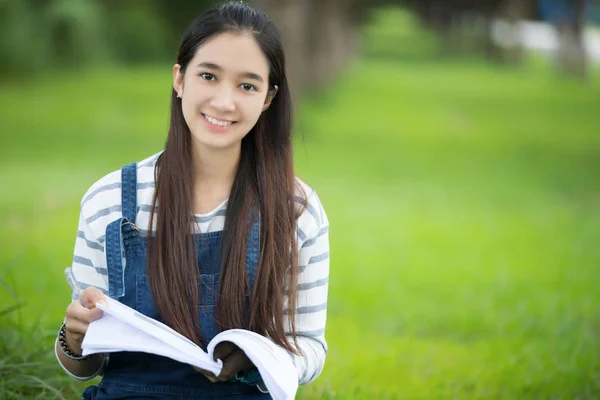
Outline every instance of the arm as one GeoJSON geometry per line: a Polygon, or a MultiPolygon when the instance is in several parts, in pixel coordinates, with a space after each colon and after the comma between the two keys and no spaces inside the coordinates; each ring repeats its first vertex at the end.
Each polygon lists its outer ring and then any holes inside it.
{"type": "MultiPolygon", "coordinates": [[[[303,206],[303,211],[298,220],[297,225],[298,261],[298,288],[295,319],[296,337],[300,355],[289,353],[297,370],[299,385],[306,384],[316,379],[323,369],[327,351],[327,343],[325,339],[325,333],[330,260],[329,255],[329,221],[318,196],[313,190],[298,179],[301,195],[296,197],[296,202],[303,206]]],[[[283,321],[288,341],[293,341],[287,316],[283,321]]]]}
{"type": "MultiPolygon", "coordinates": [[[[103,245],[99,242],[87,223],[83,211],[80,216],[72,266],[75,277],[82,288],[90,288],[94,290],[85,290],[86,297],[89,297],[88,293],[93,293],[89,300],[92,307],[99,298],[103,296],[102,292],[107,290],[108,284],[106,272],[106,264],[103,245]]],[[[78,354],[81,350],[80,346],[83,335],[72,334],[74,331],[85,332],[90,321],[101,317],[101,311],[88,309],[82,306],[78,299],[73,301],[67,310],[66,327],[66,338],[69,349],[78,354]]],[[[66,356],[59,345],[58,336],[55,345],[55,354],[59,363],[68,375],[79,380],[88,380],[101,373],[104,365],[104,356],[97,354],[83,360],[74,360],[66,356]]]]}
{"type": "MultiPolygon", "coordinates": [[[[300,218],[298,225],[298,264],[299,268],[298,289],[296,316],[296,338],[301,356],[288,352],[296,368],[300,385],[310,383],[318,377],[323,369],[327,351],[327,343],[325,339],[326,314],[329,272],[329,222],[317,196],[313,193],[309,198],[309,206],[300,218]]],[[[284,325],[289,342],[293,344],[293,338],[290,331],[287,317],[284,317],[284,325]]],[[[257,385],[261,392],[269,392],[263,382],[257,385]]]]}
{"type": "Polygon", "coordinates": [[[57,336],[55,343],[55,355],[60,365],[67,374],[76,379],[83,381],[91,379],[100,373],[104,366],[105,358],[103,354],[94,354],[83,360],[73,360],[66,356],[59,345],[59,340],[57,336]]]}
{"type": "MultiPolygon", "coordinates": [[[[299,268],[298,293],[296,315],[296,334],[301,356],[290,354],[297,369],[299,384],[305,384],[311,382],[319,376],[323,368],[326,356],[327,346],[325,334],[329,270],[329,238],[328,233],[329,227],[327,218],[317,199],[317,205],[314,200],[310,203],[316,206],[312,210],[318,210],[318,218],[315,218],[311,229],[303,241],[301,236],[305,232],[299,231],[299,268]]],[[[291,334],[287,334],[291,342],[291,334]]],[[[309,217],[314,219],[314,214],[309,217]]]]}

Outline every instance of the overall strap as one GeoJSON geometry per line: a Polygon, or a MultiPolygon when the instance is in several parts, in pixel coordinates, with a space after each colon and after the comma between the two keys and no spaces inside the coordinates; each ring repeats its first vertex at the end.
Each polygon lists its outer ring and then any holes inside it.
{"type": "Polygon", "coordinates": [[[135,222],[137,211],[137,166],[135,162],[122,168],[121,173],[121,199],[122,217],[112,222],[107,226],[106,233],[106,247],[105,245],[108,274],[109,297],[117,299],[125,295],[124,274],[125,258],[123,242],[123,232],[128,232],[136,229],[135,222]]]}
{"type": "Polygon", "coordinates": [[[125,219],[133,224],[135,224],[137,212],[137,167],[136,163],[132,163],[122,168],[121,172],[122,180],[122,214],[125,219]]]}

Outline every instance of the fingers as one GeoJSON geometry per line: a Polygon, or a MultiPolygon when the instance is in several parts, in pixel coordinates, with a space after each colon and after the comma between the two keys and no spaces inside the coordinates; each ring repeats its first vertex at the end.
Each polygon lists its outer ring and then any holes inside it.
{"type": "Polygon", "coordinates": [[[224,382],[228,381],[241,370],[249,370],[253,365],[244,352],[236,345],[231,342],[221,342],[215,349],[213,355],[215,360],[218,359],[222,359],[223,365],[221,372],[218,377],[208,371],[194,367],[197,371],[202,373],[212,382],[224,382]]]}
{"type": "Polygon", "coordinates": [[[88,287],[82,292],[80,297],[81,303],[85,305],[89,309],[95,308],[96,303],[101,302],[105,302],[105,296],[103,292],[97,288],[93,287],[88,287]]]}
{"type": "Polygon", "coordinates": [[[73,318],[68,317],[65,321],[66,335],[67,346],[73,351],[78,354],[81,353],[81,345],[89,324],[73,318]]]}
{"type": "Polygon", "coordinates": [[[195,370],[201,373],[208,379],[213,383],[218,382],[217,378],[216,377],[212,372],[199,368],[195,367],[193,367],[195,370]]]}
{"type": "Polygon", "coordinates": [[[216,362],[217,359],[225,360],[235,349],[238,349],[237,345],[231,342],[225,341],[227,342],[222,342],[218,344],[213,353],[213,358],[216,362]]]}
{"type": "Polygon", "coordinates": [[[99,319],[103,316],[103,311],[97,308],[92,308],[94,309],[86,310],[87,312],[85,313],[87,318],[87,323],[92,322],[99,319]]]}
{"type": "Polygon", "coordinates": [[[81,340],[87,331],[87,329],[89,324],[73,318],[67,318],[65,322],[65,327],[68,335],[69,333],[73,339],[77,340],[81,340]]]}
{"type": "Polygon", "coordinates": [[[88,288],[82,294],[80,298],[73,301],[66,309],[66,317],[65,322],[67,346],[77,354],[81,353],[81,344],[91,322],[101,318],[103,314],[102,310],[95,308],[96,303],[104,300],[104,294],[98,288],[88,288]]]}
{"type": "Polygon", "coordinates": [[[227,381],[241,370],[245,370],[250,368],[253,365],[244,352],[236,346],[236,348],[228,357],[223,360],[223,367],[220,374],[217,378],[219,381],[223,382],[227,381]]]}
{"type": "Polygon", "coordinates": [[[81,303],[79,298],[71,303],[68,307],[66,311],[67,318],[73,318],[89,324],[89,323],[102,317],[103,313],[102,310],[96,308],[90,309],[84,307],[81,303]]]}

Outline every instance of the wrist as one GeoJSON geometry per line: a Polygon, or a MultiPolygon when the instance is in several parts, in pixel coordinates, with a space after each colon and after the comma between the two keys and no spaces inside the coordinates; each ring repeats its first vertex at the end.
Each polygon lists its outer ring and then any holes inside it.
{"type": "Polygon", "coordinates": [[[109,360],[109,353],[90,354],[86,360],[72,360],[65,355],[60,348],[57,335],[54,347],[54,352],[59,364],[65,373],[71,377],[79,381],[86,381],[93,378],[98,375],[102,374],[109,360]]]}
{"type": "Polygon", "coordinates": [[[72,360],[81,361],[86,360],[90,358],[90,356],[84,356],[80,353],[82,353],[81,345],[72,339],[68,333],[64,322],[60,329],[58,337],[58,346],[62,353],[68,358],[72,360]]]}

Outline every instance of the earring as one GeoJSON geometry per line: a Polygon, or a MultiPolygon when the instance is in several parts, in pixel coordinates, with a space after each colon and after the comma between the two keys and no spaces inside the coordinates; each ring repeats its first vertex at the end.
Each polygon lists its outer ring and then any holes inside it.
{"type": "Polygon", "coordinates": [[[177,98],[181,98],[181,96],[179,92],[177,95],[177,98]]]}

